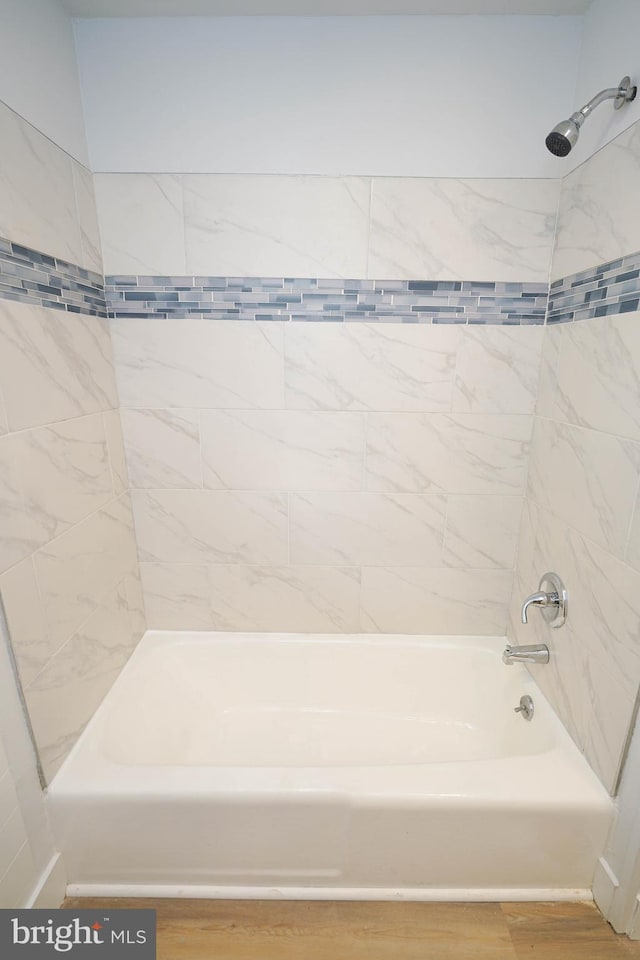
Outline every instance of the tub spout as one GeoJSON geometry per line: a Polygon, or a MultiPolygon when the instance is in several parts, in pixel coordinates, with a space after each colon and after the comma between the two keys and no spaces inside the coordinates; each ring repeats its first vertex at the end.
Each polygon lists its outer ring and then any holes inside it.
{"type": "Polygon", "coordinates": [[[503,653],[502,659],[505,664],[510,665],[517,662],[545,664],[549,662],[550,655],[549,650],[546,644],[534,644],[530,645],[512,646],[508,644],[503,653]]]}

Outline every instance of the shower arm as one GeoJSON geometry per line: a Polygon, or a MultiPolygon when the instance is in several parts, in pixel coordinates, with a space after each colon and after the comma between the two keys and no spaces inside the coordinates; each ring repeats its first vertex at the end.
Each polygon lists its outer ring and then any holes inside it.
{"type": "Polygon", "coordinates": [[[584,121],[593,111],[598,106],[607,100],[614,99],[614,109],[619,109],[625,102],[634,99],[636,87],[631,87],[629,78],[625,77],[617,88],[608,88],[601,91],[588,101],[580,110],[573,113],[570,119],[580,128],[584,121]]]}

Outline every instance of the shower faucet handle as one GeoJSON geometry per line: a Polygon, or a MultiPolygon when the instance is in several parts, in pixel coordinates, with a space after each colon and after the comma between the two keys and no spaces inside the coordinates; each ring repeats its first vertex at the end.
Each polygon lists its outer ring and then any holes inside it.
{"type": "Polygon", "coordinates": [[[566,622],[568,596],[565,587],[558,575],[552,572],[547,572],[540,579],[538,592],[531,595],[524,601],[521,612],[522,624],[528,624],[527,613],[530,606],[540,607],[544,620],[552,627],[556,629],[562,626],[566,622]]]}

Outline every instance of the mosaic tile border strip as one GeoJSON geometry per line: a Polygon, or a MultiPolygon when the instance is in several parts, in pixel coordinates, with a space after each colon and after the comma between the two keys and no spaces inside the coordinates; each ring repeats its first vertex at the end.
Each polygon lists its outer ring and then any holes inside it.
{"type": "Polygon", "coordinates": [[[105,277],[105,292],[109,318],[207,318],[220,320],[265,321],[357,322],[518,325],[544,324],[548,297],[548,284],[457,281],[391,281],[291,278],[242,278],[199,276],[131,276],[114,275],[105,277]]]}
{"type": "Polygon", "coordinates": [[[640,251],[627,256],[560,279],[551,284],[550,290],[548,320],[549,324],[575,321],[636,311],[640,309],[640,251]]]}
{"type": "Polygon", "coordinates": [[[0,238],[0,298],[70,312],[106,318],[107,314],[104,292],[104,278],[100,275],[76,265],[0,238]]]}

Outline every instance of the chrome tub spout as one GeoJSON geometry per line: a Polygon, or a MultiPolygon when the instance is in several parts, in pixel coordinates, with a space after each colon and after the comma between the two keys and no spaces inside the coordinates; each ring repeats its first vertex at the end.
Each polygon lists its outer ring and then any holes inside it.
{"type": "Polygon", "coordinates": [[[545,664],[549,662],[549,649],[546,644],[534,644],[530,645],[512,646],[508,644],[503,653],[502,659],[505,664],[510,665],[517,662],[530,663],[545,664]]]}

